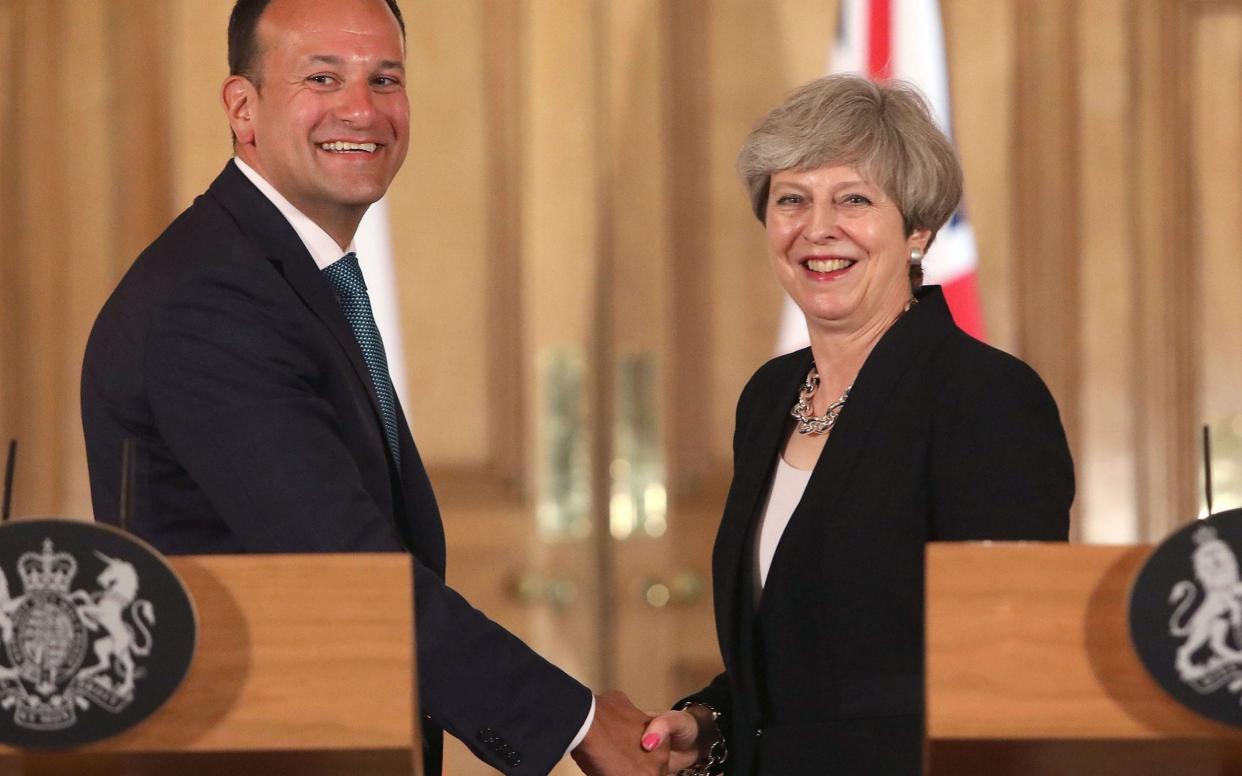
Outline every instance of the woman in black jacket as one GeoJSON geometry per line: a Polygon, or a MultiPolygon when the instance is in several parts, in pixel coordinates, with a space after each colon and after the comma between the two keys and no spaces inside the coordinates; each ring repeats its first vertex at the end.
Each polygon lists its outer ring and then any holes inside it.
{"type": "Polygon", "coordinates": [[[766,228],[770,260],[780,283],[805,314],[811,347],[767,362],[749,381],[738,402],[734,444],[734,474],[713,554],[714,604],[725,673],[652,722],[642,743],[652,749],[671,737],[674,769],[741,775],[918,774],[922,765],[924,544],[936,540],[1065,540],[1074,486],[1072,464],[1056,405],[1038,375],[1019,360],[975,340],[956,327],[938,286],[922,287],[922,256],[960,202],[962,174],[953,146],[933,122],[923,97],[900,81],[877,84],[853,76],[829,76],[802,87],[764,119],[747,139],[738,161],[756,215],[766,228]]]}

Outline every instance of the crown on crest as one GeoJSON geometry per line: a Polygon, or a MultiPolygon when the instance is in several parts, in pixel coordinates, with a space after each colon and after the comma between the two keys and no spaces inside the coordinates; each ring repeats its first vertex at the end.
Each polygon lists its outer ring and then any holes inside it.
{"type": "Polygon", "coordinates": [[[41,553],[25,552],[18,561],[18,572],[21,577],[26,591],[43,590],[68,594],[72,580],[77,572],[77,562],[72,556],[65,552],[54,553],[52,540],[44,539],[41,553]]]}

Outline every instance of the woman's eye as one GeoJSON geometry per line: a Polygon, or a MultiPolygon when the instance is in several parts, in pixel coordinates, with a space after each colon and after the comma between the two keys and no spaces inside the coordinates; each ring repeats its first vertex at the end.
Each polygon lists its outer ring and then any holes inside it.
{"type": "Polygon", "coordinates": [[[777,198],[776,204],[781,205],[785,205],[798,204],[802,202],[802,198],[800,195],[790,194],[784,194],[777,198]]]}
{"type": "Polygon", "coordinates": [[[843,204],[864,206],[871,204],[871,201],[865,196],[858,194],[850,194],[843,198],[843,204]]]}

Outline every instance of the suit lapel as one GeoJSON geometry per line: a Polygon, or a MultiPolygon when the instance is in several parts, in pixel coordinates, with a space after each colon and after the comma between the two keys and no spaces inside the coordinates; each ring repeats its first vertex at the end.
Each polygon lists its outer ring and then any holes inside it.
{"type": "MultiPolygon", "coordinates": [[[[882,337],[866,360],[855,381],[848,400],[817,461],[805,491],[786,528],[784,536],[796,537],[800,526],[808,521],[821,522],[838,513],[837,502],[855,480],[853,473],[877,424],[882,422],[886,408],[900,383],[915,362],[954,327],[939,286],[929,286],[919,291],[919,303],[902,315],[882,337]]],[[[782,555],[797,551],[796,542],[785,542],[783,536],[769,569],[768,584],[780,572],[782,555]]],[[[759,612],[764,609],[761,598],[759,612]]]]}
{"type": "MultiPolygon", "coordinates": [[[[296,232],[276,207],[230,161],[208,190],[239,225],[242,231],[258,244],[303,302],[321,321],[344,352],[368,397],[383,439],[383,417],[379,402],[359,346],[330,285],[324,278],[296,232]]],[[[386,455],[391,463],[391,454],[384,443],[386,455]]]]}
{"type": "MultiPolygon", "coordinates": [[[[791,356],[787,364],[747,403],[751,410],[745,433],[752,435],[741,443],[732,485],[720,528],[714,572],[718,625],[727,668],[735,679],[741,697],[736,700],[750,719],[760,719],[761,664],[756,630],[765,607],[754,605],[753,557],[756,528],[779,451],[791,425],[788,414],[811,363],[810,350],[791,356]]],[[[876,423],[880,422],[890,399],[913,363],[954,327],[939,287],[928,287],[919,291],[919,304],[902,316],[882,337],[860,371],[849,400],[826,443],[801,500],[784,534],[796,537],[799,525],[831,518],[837,502],[846,491],[876,423]]],[[[790,552],[789,543],[781,540],[769,571],[768,585],[780,571],[781,556],[790,552]]]]}
{"type": "Polygon", "coordinates": [[[791,356],[769,383],[756,387],[758,393],[747,400],[748,415],[738,433],[751,435],[741,441],[732,484],[719,530],[714,575],[720,639],[728,669],[737,682],[741,697],[737,700],[751,720],[759,717],[753,569],[753,540],[754,528],[770,483],[772,469],[789,426],[789,411],[797,397],[798,388],[811,363],[810,349],[791,356]]]}

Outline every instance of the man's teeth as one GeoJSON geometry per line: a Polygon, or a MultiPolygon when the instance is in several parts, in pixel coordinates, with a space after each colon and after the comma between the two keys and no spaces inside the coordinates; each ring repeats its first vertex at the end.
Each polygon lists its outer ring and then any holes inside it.
{"type": "Polygon", "coordinates": [[[373,153],[377,148],[377,144],[373,143],[353,143],[341,141],[321,143],[321,148],[326,151],[363,151],[369,153],[373,153]]]}
{"type": "Polygon", "coordinates": [[[808,259],[805,263],[808,269],[815,272],[825,273],[844,269],[855,263],[851,260],[845,259],[808,259]]]}

